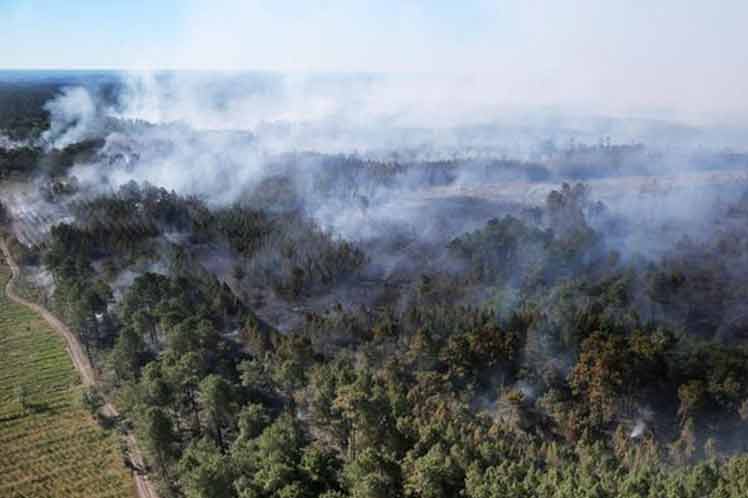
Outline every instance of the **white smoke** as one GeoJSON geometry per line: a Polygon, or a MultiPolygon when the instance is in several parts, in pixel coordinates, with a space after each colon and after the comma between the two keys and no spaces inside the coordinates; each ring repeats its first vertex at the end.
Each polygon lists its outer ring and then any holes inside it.
{"type": "Polygon", "coordinates": [[[42,139],[55,148],[61,148],[84,139],[96,131],[96,123],[98,118],[97,107],[93,98],[85,88],[79,87],[64,88],[61,95],[46,104],[45,109],[50,113],[50,127],[42,134],[42,139]]]}
{"type": "Polygon", "coordinates": [[[146,182],[186,195],[195,195],[207,198],[211,202],[223,204],[237,200],[245,190],[263,176],[262,156],[253,143],[251,137],[244,134],[197,132],[185,126],[173,124],[155,127],[134,126],[108,135],[100,155],[104,160],[89,164],[81,164],[73,168],[72,174],[87,184],[105,184],[109,187],[116,188],[131,181],[146,182]]]}
{"type": "MultiPolygon", "coordinates": [[[[72,173],[87,184],[101,184],[114,189],[130,181],[147,182],[186,195],[198,195],[213,203],[225,204],[240,200],[265,178],[284,172],[276,171],[278,155],[309,151],[400,162],[462,158],[532,158],[542,142],[567,143],[597,143],[600,137],[613,135],[617,142],[641,141],[669,146],[673,143],[693,148],[695,140],[724,136],[717,130],[706,131],[660,122],[606,119],[549,111],[518,110],[490,97],[489,81],[466,77],[446,78],[419,76],[281,74],[250,72],[142,72],[125,74],[116,105],[98,103],[86,88],[69,88],[47,105],[52,122],[44,138],[58,148],[90,136],[105,137],[105,145],[95,163],[76,165],[72,173]]],[[[345,236],[364,237],[377,225],[410,223],[421,226],[423,199],[467,195],[493,201],[507,200],[538,205],[559,180],[551,177],[546,183],[528,182],[519,172],[500,181],[487,179],[482,171],[461,173],[456,183],[444,189],[421,192],[418,179],[400,178],[397,191],[367,193],[368,209],[326,199],[312,199],[318,221],[345,236]]],[[[637,185],[649,180],[633,178],[628,182],[618,178],[594,182],[595,196],[630,213],[662,202],[663,195],[646,204],[637,194],[637,185]]],[[[317,172],[325,166],[323,158],[304,162],[301,175],[295,175],[299,195],[309,194],[317,172]]],[[[712,196],[679,192],[666,211],[685,215],[683,197],[694,198],[686,204],[701,212],[712,202],[712,196]]],[[[669,154],[673,161],[661,161],[648,172],[654,176],[681,172],[683,156],[669,154]]],[[[625,234],[638,249],[645,245],[625,234]]]]}
{"type": "Polygon", "coordinates": [[[638,420],[629,435],[630,439],[635,439],[641,437],[644,433],[647,427],[646,423],[642,420],[638,420]]]}

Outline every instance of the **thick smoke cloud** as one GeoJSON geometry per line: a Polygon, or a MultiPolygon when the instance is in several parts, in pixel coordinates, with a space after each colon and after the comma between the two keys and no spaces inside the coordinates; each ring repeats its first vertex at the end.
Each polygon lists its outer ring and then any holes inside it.
{"type": "Polygon", "coordinates": [[[215,204],[227,204],[238,200],[244,190],[252,186],[263,175],[261,154],[254,145],[250,136],[238,133],[197,132],[183,125],[171,124],[157,127],[133,125],[108,134],[100,154],[101,162],[76,166],[71,173],[86,183],[95,185],[103,184],[114,189],[131,181],[146,182],[186,195],[198,195],[215,204]]]}
{"type": "Polygon", "coordinates": [[[42,139],[53,146],[59,149],[87,138],[98,131],[99,121],[100,116],[94,99],[87,89],[80,87],[65,88],[60,96],[46,104],[45,109],[50,113],[50,128],[43,133],[42,139]]]}
{"type": "MultiPolygon", "coordinates": [[[[434,208],[434,203],[454,203],[465,197],[491,204],[539,205],[561,181],[589,181],[594,196],[628,219],[675,227],[671,237],[680,237],[685,226],[693,237],[703,232],[698,220],[706,219],[716,203],[732,199],[742,184],[742,174],[712,153],[742,142],[741,129],[701,128],[663,121],[609,118],[493,106],[481,82],[470,78],[401,77],[359,74],[339,75],[286,75],[275,73],[145,72],[123,74],[115,101],[102,103],[94,91],[71,87],[47,105],[52,123],[44,138],[57,148],[94,135],[106,141],[95,162],[77,165],[71,172],[86,184],[110,191],[130,181],[146,182],[187,195],[197,195],[217,206],[245,200],[263,182],[293,170],[293,188],[312,216],[345,238],[373,238],[397,226],[402,231],[422,237],[445,230],[444,217],[451,218],[449,234],[485,221],[491,209],[476,208],[479,216],[471,218],[468,211],[434,208]],[[315,186],[320,175],[329,169],[333,156],[402,164],[458,160],[461,165],[447,183],[434,184],[408,171],[386,185],[358,185],[355,198],[320,195],[315,186]],[[598,146],[612,140],[617,144],[644,143],[647,148],[612,149],[598,146]],[[496,167],[496,159],[516,161],[519,167],[496,167]],[[539,176],[526,167],[530,162],[542,171],[539,176]],[[707,166],[717,172],[703,172],[707,166]]],[[[633,233],[600,225],[626,253],[652,251],[671,242],[669,234],[652,243],[650,233],[633,233]]]]}

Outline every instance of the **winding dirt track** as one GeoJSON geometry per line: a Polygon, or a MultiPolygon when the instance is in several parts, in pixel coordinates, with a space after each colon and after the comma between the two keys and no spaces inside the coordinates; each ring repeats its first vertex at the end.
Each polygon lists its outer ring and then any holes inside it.
{"type": "MultiPolygon", "coordinates": [[[[96,385],[95,373],[77,338],[68,327],[48,310],[36,303],[27,300],[15,293],[14,284],[20,273],[20,268],[13,259],[5,239],[0,238],[0,247],[11,270],[12,275],[6,285],[5,292],[9,299],[31,309],[43,317],[55,331],[63,337],[66,343],[66,349],[70,356],[75,368],[79,373],[84,386],[91,387],[96,385]]],[[[144,472],[145,467],[143,459],[133,435],[127,434],[126,439],[130,459],[135,469],[133,473],[138,498],[159,498],[152,484],[144,472]]],[[[107,402],[102,408],[102,412],[109,417],[116,417],[120,414],[111,403],[107,402]]]]}

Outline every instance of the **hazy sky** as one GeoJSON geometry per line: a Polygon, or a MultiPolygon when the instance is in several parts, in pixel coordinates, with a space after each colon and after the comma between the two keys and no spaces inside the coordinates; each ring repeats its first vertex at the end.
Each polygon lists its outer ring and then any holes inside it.
{"type": "Polygon", "coordinates": [[[493,98],[542,103],[607,105],[620,111],[630,109],[735,116],[748,116],[748,0],[582,0],[570,1],[408,0],[348,1],[129,0],[0,0],[0,68],[175,68],[263,69],[289,71],[356,71],[462,75],[489,80],[493,98]]]}

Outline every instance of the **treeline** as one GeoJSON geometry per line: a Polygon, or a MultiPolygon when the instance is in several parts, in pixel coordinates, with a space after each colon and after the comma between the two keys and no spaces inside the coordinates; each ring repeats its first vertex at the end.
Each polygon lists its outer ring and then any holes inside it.
{"type": "Polygon", "coordinates": [[[285,168],[290,177],[295,178],[313,175],[309,182],[313,186],[312,191],[317,195],[340,197],[355,195],[369,197],[384,189],[392,190],[435,187],[451,185],[460,180],[470,183],[498,183],[504,181],[515,181],[519,179],[531,181],[548,181],[552,176],[551,170],[539,163],[508,159],[458,159],[435,161],[392,160],[388,161],[369,160],[353,156],[312,154],[307,153],[283,158],[278,165],[285,168]]]}
{"type": "Polygon", "coordinates": [[[102,140],[89,140],[69,145],[63,148],[46,150],[42,147],[37,145],[22,145],[17,147],[5,148],[0,147],[0,180],[12,177],[19,178],[26,178],[40,176],[55,178],[64,177],[74,164],[92,160],[103,144],[102,140]]]}
{"type": "Polygon", "coordinates": [[[55,97],[61,86],[57,83],[42,83],[32,84],[22,81],[6,81],[0,83],[0,130],[12,139],[23,140],[40,135],[45,130],[49,127],[49,114],[44,108],[45,103],[55,97]]]}
{"type": "Polygon", "coordinates": [[[57,97],[64,88],[74,86],[84,86],[104,102],[112,104],[116,101],[121,85],[114,73],[105,73],[70,71],[22,71],[0,70],[0,132],[14,140],[23,141],[39,138],[49,127],[49,114],[45,107],[47,103],[57,97]]]}

